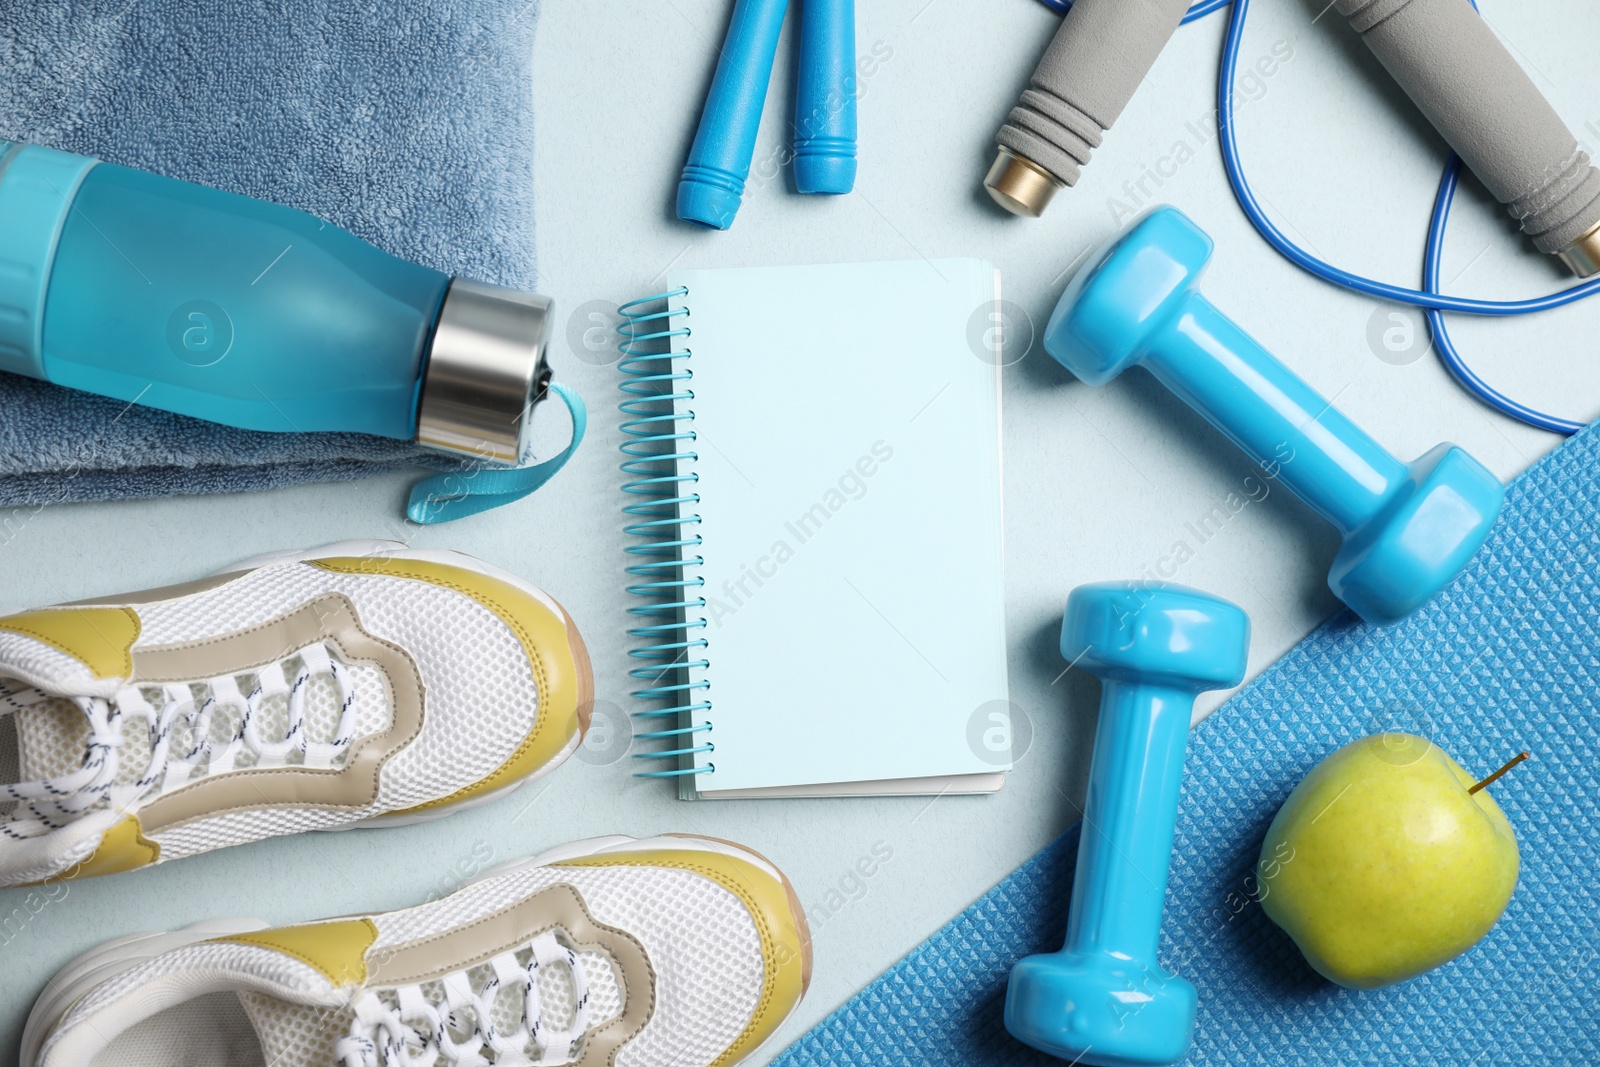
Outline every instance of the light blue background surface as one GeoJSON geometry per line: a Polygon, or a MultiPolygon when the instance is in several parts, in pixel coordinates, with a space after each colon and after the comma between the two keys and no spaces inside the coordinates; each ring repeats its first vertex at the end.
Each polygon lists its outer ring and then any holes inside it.
{"type": "MultiPolygon", "coordinates": [[[[536,60],[542,138],[529,189],[538,188],[542,287],[559,301],[561,329],[551,356],[602,417],[570,469],[531,501],[452,525],[419,530],[399,520],[409,476],[243,496],[68,507],[0,515],[0,611],[188,579],[255,552],[354,537],[405,537],[422,546],[461,548],[537,581],[568,605],[591,643],[603,713],[621,714],[627,666],[615,425],[603,416],[616,396],[616,370],[584,346],[587,301],[619,302],[658,289],[667,268],[968,255],[990,258],[1006,272],[1007,293],[1041,325],[1072,264],[1115,229],[1117,212],[1171,200],[1207,229],[1220,245],[1205,291],[1390,449],[1408,459],[1449,437],[1507,477],[1556,443],[1475,406],[1428,357],[1401,366],[1374,356],[1368,334],[1405,330],[1369,301],[1334,291],[1288,268],[1249,231],[1226,190],[1209,121],[1221,19],[1182,29],[1075,190],[1063,193],[1041,221],[1015,220],[994,210],[979,187],[996,129],[1046,43],[1055,18],[1032,0],[885,0],[860,6],[862,168],[855,195],[832,200],[792,196],[782,166],[791,60],[787,42],[758,146],[751,195],[728,234],[694,231],[672,219],[672,195],[727,16],[723,0],[546,0],[536,60]]],[[[0,1049],[14,1050],[24,1013],[49,974],[73,953],[112,936],[234,913],[280,922],[411,904],[449,888],[484,865],[584,835],[680,830],[736,838],[761,848],[790,873],[811,913],[817,960],[811,995],[779,1040],[797,1036],[1077,818],[1097,687],[1054,652],[1061,603],[1076,583],[1136,576],[1173,578],[1236,600],[1253,615],[1252,672],[1271,662],[1337,607],[1323,585],[1334,534],[1147,378],[1130,378],[1098,391],[1079,386],[1035,351],[1005,373],[1007,582],[1013,700],[1027,713],[1032,739],[1005,791],[991,798],[679,803],[668,784],[632,780],[627,764],[572,764],[524,793],[432,825],[379,832],[307,835],[224,851],[131,876],[74,884],[64,901],[4,924],[21,895],[0,893],[0,1049]]],[[[1443,148],[1322,0],[1257,4],[1241,57],[1260,62],[1239,117],[1247,165],[1269,210],[1324,258],[1395,280],[1413,282],[1443,148]]],[[[1490,382],[1572,418],[1600,414],[1600,372],[1592,368],[1593,310],[1580,307],[1531,320],[1461,323],[1457,340],[1490,382]]],[[[1486,15],[1590,147],[1600,138],[1600,73],[1591,62],[1600,9],[1570,0],[1488,1],[1486,15]]],[[[1460,204],[1444,272],[1451,290],[1486,296],[1537,293],[1565,282],[1473,188],[1460,204]]],[[[544,427],[548,451],[562,442],[558,416],[544,427]]],[[[823,387],[774,373],[813,400],[823,387]]]]}

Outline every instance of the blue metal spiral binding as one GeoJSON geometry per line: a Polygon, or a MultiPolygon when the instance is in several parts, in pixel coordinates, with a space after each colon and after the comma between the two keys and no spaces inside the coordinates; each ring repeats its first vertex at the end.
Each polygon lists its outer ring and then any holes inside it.
{"type": "Polygon", "coordinates": [[[620,306],[621,390],[629,397],[618,406],[622,414],[624,492],[641,499],[622,508],[629,521],[624,531],[640,540],[625,551],[641,560],[626,567],[632,579],[626,590],[645,601],[627,610],[642,623],[626,631],[645,643],[628,653],[642,664],[629,670],[630,676],[646,684],[632,695],[647,702],[667,705],[634,713],[640,719],[673,721],[674,727],[636,734],[639,739],[669,741],[667,750],[634,754],[635,759],[677,759],[678,768],[636,773],[636,777],[674,778],[715,772],[714,764],[694,767],[694,756],[715,750],[710,740],[697,745],[694,734],[711,733],[709,683],[701,674],[708,666],[705,616],[693,614],[706,608],[706,598],[694,594],[706,580],[693,572],[704,564],[703,556],[689,554],[704,542],[695,530],[702,518],[692,510],[700,501],[693,427],[692,369],[683,363],[693,354],[688,350],[672,351],[673,338],[691,336],[688,325],[673,326],[674,317],[689,318],[689,308],[672,308],[669,302],[689,292],[681,287],[620,306]]]}

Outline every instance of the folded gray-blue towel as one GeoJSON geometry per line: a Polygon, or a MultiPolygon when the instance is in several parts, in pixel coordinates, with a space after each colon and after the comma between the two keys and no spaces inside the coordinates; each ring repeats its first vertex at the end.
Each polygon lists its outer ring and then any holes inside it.
{"type": "MultiPolygon", "coordinates": [[[[33,142],[301,208],[400,256],[445,272],[525,289],[536,289],[532,189],[532,46],[540,0],[39,0],[0,5],[0,139],[33,142]]],[[[459,463],[402,442],[355,434],[274,434],[239,431],[0,373],[0,506],[257,489],[298,482],[352,478],[403,467],[455,468],[459,463]]]]}

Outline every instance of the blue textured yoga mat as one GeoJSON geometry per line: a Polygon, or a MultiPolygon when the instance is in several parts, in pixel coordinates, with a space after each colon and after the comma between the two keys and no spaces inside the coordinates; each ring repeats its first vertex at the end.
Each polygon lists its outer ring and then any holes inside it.
{"type": "MultiPolygon", "coordinates": [[[[1590,428],[1538,463],[1512,486],[1505,515],[1474,564],[1440,599],[1397,628],[1377,631],[1344,614],[1317,631],[1199,726],[1191,738],[1163,931],[1162,962],[1197,985],[1201,1004],[1194,1047],[1185,1063],[1197,1067],[1348,1067],[1352,1065],[1592,1067],[1600,1062],[1600,728],[1595,709],[1600,688],[1600,429],[1590,428]],[[1519,837],[1523,871],[1507,913],[1481,944],[1452,963],[1405,984],[1367,993],[1344,990],[1318,977],[1252,899],[1248,882],[1267,826],[1288,792],[1321,758],[1348,740],[1394,728],[1428,734],[1467,769],[1487,773],[1524,748],[1534,758],[1492,788],[1519,837]]],[[[1000,1021],[1007,977],[1018,957],[1060,947],[1075,857],[1076,829],[1032,859],[775,1060],[779,1067],[1061,1064],[1010,1039],[1000,1021]]]]}
{"type": "MultiPolygon", "coordinates": [[[[539,0],[405,0],[361,5],[328,0],[54,0],[46,3],[0,2],[0,138],[45,144],[302,208],[406,258],[446,272],[535,290],[532,178],[533,114],[531,62],[539,0]]],[[[256,489],[295,482],[349,478],[420,464],[456,470],[463,465],[401,442],[359,435],[246,433],[0,374],[0,507],[74,500],[256,489]]]]}

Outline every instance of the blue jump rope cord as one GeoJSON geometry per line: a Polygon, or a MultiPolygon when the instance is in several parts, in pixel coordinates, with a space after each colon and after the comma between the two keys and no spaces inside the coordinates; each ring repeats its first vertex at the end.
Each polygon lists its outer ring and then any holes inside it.
{"type": "MultiPolygon", "coordinates": [[[[1486,316],[1523,315],[1565,306],[1600,292],[1600,277],[1542,297],[1515,301],[1490,301],[1444,295],[1439,291],[1444,239],[1462,171],[1461,159],[1451,152],[1437,191],[1424,254],[1422,290],[1401,287],[1351,273],[1313,256],[1291,240],[1265,215],[1242,168],[1234,119],[1233,94],[1242,36],[1251,0],[1203,0],[1189,9],[1183,20],[1185,24],[1232,4],[1218,79],[1219,139],[1226,173],[1240,207],[1263,238],[1284,257],[1312,275],[1346,289],[1424,310],[1440,361],[1461,387],[1491,408],[1536,428],[1568,435],[1576,433],[1585,424],[1543,413],[1520,403],[1491,387],[1467,366],[1449,335],[1443,311],[1486,316]]],[[[1048,7],[1064,13],[1071,5],[1060,0],[1042,0],[1048,7]]]]}
{"type": "MultiPolygon", "coordinates": [[[[1230,0],[1202,0],[1189,9],[1182,20],[1182,24],[1187,24],[1221,9],[1227,6],[1230,0]]],[[[1072,8],[1070,0],[1040,0],[1049,8],[1063,15],[1072,8]]]]}

